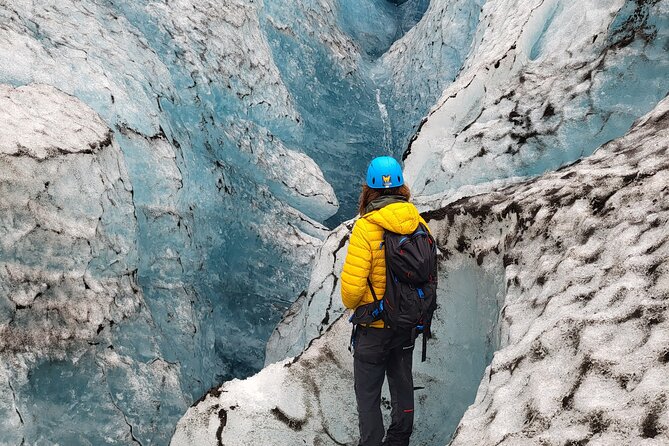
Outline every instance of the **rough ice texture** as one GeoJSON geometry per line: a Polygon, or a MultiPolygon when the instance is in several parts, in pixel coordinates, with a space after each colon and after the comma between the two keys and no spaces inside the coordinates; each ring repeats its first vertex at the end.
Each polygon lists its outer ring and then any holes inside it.
{"type": "Polygon", "coordinates": [[[485,182],[512,176],[540,174],[587,155],[600,145],[625,133],[634,120],[648,111],[669,92],[669,61],[666,56],[666,47],[669,36],[669,7],[666,1],[651,2],[590,0],[583,2],[552,0],[519,1],[506,0],[486,3],[483,7],[471,52],[456,80],[447,87],[428,115],[405,153],[406,173],[416,194],[424,196],[450,196],[461,186],[485,182]]]}
{"type": "MultiPolygon", "coordinates": [[[[462,234],[469,218],[476,217],[487,239],[495,236],[498,217],[510,222],[503,237],[492,248],[504,253],[507,286],[505,304],[501,314],[501,349],[497,352],[481,383],[475,403],[469,408],[456,433],[453,445],[492,444],[661,444],[669,441],[669,420],[667,416],[667,343],[669,339],[669,271],[667,265],[669,246],[669,99],[665,99],[648,115],[640,120],[629,134],[600,148],[594,155],[559,171],[491,194],[459,200],[443,212],[434,212],[431,217],[444,219],[434,227],[462,234]]],[[[490,248],[472,239],[465,252],[475,257],[486,255],[490,248]]]]}
{"type": "Polygon", "coordinates": [[[281,321],[274,330],[267,343],[265,359],[265,366],[298,354],[303,351],[309,341],[323,334],[330,324],[344,313],[344,308],[340,297],[341,287],[338,272],[342,268],[348,246],[348,239],[354,222],[350,221],[343,224],[331,232],[322,245],[316,258],[311,274],[311,279],[308,290],[301,294],[282,317],[281,321]]]}
{"type": "Polygon", "coordinates": [[[133,193],[121,152],[110,130],[98,115],[81,101],[47,85],[33,85],[16,88],[0,85],[0,258],[0,444],[74,443],[110,441],[131,443],[137,438],[164,438],[177,414],[184,409],[187,400],[180,389],[178,368],[161,360],[159,351],[150,345],[156,338],[151,329],[144,329],[145,348],[139,354],[129,349],[114,350],[119,328],[137,323],[150,327],[144,299],[137,282],[138,256],[136,242],[137,225],[132,198],[133,193]],[[55,416],[44,416],[51,406],[68,408],[55,416]],[[62,424],[59,430],[52,429],[51,422],[56,419],[62,424]],[[153,401],[162,400],[162,414],[153,401]],[[96,413],[95,422],[91,422],[91,413],[96,413]]]}
{"type": "MultiPolygon", "coordinates": [[[[23,124],[17,132],[7,128],[23,116],[8,108],[10,119],[0,122],[0,132],[5,140],[2,152],[22,153],[30,147],[30,156],[40,159],[71,151],[93,152],[96,125],[104,125],[106,135],[127,165],[127,188],[132,184],[133,235],[117,241],[135,246],[134,274],[148,306],[154,329],[162,333],[156,340],[165,360],[179,367],[183,386],[193,399],[225,377],[247,374],[261,367],[264,343],[280,314],[288,307],[287,296],[295,296],[308,284],[308,264],[327,232],[319,222],[337,212],[338,202],[320,167],[288,137],[301,132],[300,116],[281,76],[260,21],[263,14],[263,2],[198,0],[164,3],[125,1],[109,3],[70,0],[59,2],[15,2],[0,10],[0,81],[16,86],[35,83],[49,84],[81,100],[101,116],[82,126],[77,106],[66,114],[56,113],[59,102],[41,101],[39,110],[25,109],[23,124]],[[32,115],[54,111],[50,139],[32,115]],[[238,333],[252,331],[254,335],[241,337],[238,333]]],[[[39,261],[40,251],[25,252],[19,263],[29,265],[39,261]]],[[[129,335],[118,340],[124,347],[134,348],[142,342],[129,335]]],[[[38,185],[41,178],[25,169],[23,180],[38,185]]],[[[23,205],[8,194],[2,205],[18,208],[23,205]]],[[[70,261],[84,262],[75,250],[70,261]]],[[[141,329],[136,326],[130,332],[139,336],[141,329]]]]}
{"type": "Polygon", "coordinates": [[[385,142],[397,156],[407,145],[409,140],[419,129],[422,118],[427,114],[426,103],[430,107],[439,99],[445,89],[458,75],[468,54],[479,23],[479,16],[484,0],[432,0],[429,5],[422,19],[400,39],[396,41],[380,59],[380,64],[386,73],[377,70],[379,77],[387,76],[388,111],[392,125],[390,138],[385,142]]]}
{"type": "Polygon", "coordinates": [[[1,133],[0,150],[0,186],[2,193],[0,235],[0,286],[4,302],[1,320],[0,350],[4,352],[63,352],[69,344],[94,339],[98,328],[107,326],[110,320],[121,319],[136,312],[141,300],[134,278],[137,260],[135,241],[136,224],[131,196],[132,191],[118,147],[112,139],[110,130],[94,112],[78,100],[49,86],[41,85],[16,88],[0,84],[1,133]]]}
{"type": "MultiPolygon", "coordinates": [[[[463,265],[473,273],[469,286],[494,273],[489,289],[470,295],[479,306],[488,302],[499,316],[486,321],[493,331],[479,334],[490,339],[486,346],[497,350],[482,378],[474,404],[468,409],[454,434],[453,445],[522,444],[662,444],[669,441],[667,410],[667,366],[669,275],[666,265],[669,254],[669,98],[663,101],[625,136],[601,147],[594,155],[549,174],[477,196],[465,198],[425,214],[442,252],[440,279],[454,285],[463,265]]],[[[352,384],[352,361],[347,350],[349,328],[344,316],[319,327],[321,333],[300,356],[267,366],[260,374],[243,381],[234,380],[212,391],[181,420],[171,444],[299,444],[353,444],[357,435],[352,384]]],[[[435,331],[428,362],[416,366],[417,401],[415,437],[417,444],[447,444],[450,435],[440,425],[457,387],[444,385],[456,358],[443,355],[467,303],[452,287],[440,285],[440,306],[436,314],[435,331]]],[[[483,355],[485,349],[468,351],[462,358],[483,355]]],[[[327,305],[311,303],[327,315],[327,305]]],[[[338,270],[326,253],[334,277],[338,270]]],[[[459,332],[454,342],[466,343],[459,332]]],[[[339,239],[343,245],[346,231],[342,229],[339,239]]],[[[324,288],[330,289],[327,276],[323,278],[324,288]]]]}

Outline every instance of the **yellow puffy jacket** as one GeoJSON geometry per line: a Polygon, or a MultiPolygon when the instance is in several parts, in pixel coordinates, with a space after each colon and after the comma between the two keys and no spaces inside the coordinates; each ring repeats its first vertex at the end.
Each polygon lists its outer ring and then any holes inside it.
{"type": "MultiPolygon", "coordinates": [[[[373,302],[373,297],[367,283],[369,277],[378,299],[382,298],[385,291],[386,277],[385,253],[382,245],[384,229],[400,234],[411,234],[422,222],[427,228],[427,225],[413,204],[403,201],[388,204],[379,209],[367,213],[356,221],[351,234],[349,246],[341,277],[342,284],[341,291],[343,304],[346,308],[354,309],[361,305],[373,302]]],[[[383,328],[383,321],[376,321],[370,326],[383,328]]]]}

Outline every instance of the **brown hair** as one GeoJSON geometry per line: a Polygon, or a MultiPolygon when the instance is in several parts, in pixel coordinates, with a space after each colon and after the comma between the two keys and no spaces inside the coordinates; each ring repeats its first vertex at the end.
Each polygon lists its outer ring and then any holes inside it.
{"type": "Polygon", "coordinates": [[[399,195],[404,197],[407,201],[410,200],[411,195],[410,190],[406,184],[398,187],[380,189],[374,188],[370,188],[367,184],[363,184],[359,200],[359,212],[360,216],[364,216],[366,207],[374,200],[385,195],[399,195]]]}

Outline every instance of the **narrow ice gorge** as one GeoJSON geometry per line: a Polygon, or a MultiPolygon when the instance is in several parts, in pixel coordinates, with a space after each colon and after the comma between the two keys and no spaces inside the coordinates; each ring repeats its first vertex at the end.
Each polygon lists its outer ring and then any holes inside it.
{"type": "MultiPolygon", "coordinates": [[[[424,213],[440,244],[440,298],[428,360],[422,364],[415,354],[416,417],[413,444],[446,444],[453,434],[452,445],[591,444],[664,444],[669,441],[669,370],[669,269],[666,262],[669,247],[669,97],[636,123],[630,133],[599,148],[594,155],[551,173],[471,197],[463,198],[424,213]]],[[[311,300],[311,310],[323,316],[321,332],[300,355],[271,364],[250,379],[232,381],[210,391],[198,404],[190,408],[178,426],[171,445],[320,444],[354,444],[357,438],[357,418],[352,387],[352,362],[347,348],[350,326],[341,311],[334,315],[320,303],[311,300]]],[[[323,257],[329,256],[330,274],[316,273],[327,290],[337,273],[338,248],[326,242],[323,257]]],[[[345,246],[345,229],[332,237],[345,246]]],[[[389,416],[388,394],[384,394],[385,416],[389,416]]],[[[286,330],[297,314],[290,314],[286,330]]]]}
{"type": "MultiPolygon", "coordinates": [[[[588,184],[563,190],[571,199],[538,207],[528,205],[558,191],[549,174],[528,194],[516,178],[551,170],[593,153],[600,144],[622,136],[636,119],[652,109],[669,93],[669,5],[665,2],[535,2],[529,9],[513,1],[484,4],[472,50],[457,78],[431,110],[405,152],[406,168],[420,205],[443,232],[441,241],[447,253],[442,263],[442,294],[447,300],[440,309],[436,341],[427,364],[416,364],[419,379],[416,444],[446,444],[455,431],[455,444],[567,444],[666,441],[666,406],[651,399],[665,400],[666,384],[662,379],[648,385],[650,393],[635,395],[625,409],[606,401],[587,402],[587,393],[601,391],[597,385],[578,390],[595,353],[578,350],[578,330],[600,318],[615,332],[619,316],[586,318],[569,314],[581,309],[574,304],[542,321],[523,307],[515,317],[509,317],[514,299],[533,302],[539,287],[551,291],[543,300],[568,290],[566,299],[587,302],[578,292],[593,276],[603,289],[616,279],[622,294],[631,276],[605,270],[602,278],[595,275],[596,259],[571,258],[587,240],[563,228],[578,228],[577,212],[587,202],[596,215],[616,189],[637,177],[635,162],[623,166],[611,161],[624,180],[606,185],[612,178],[600,178],[602,189],[594,197],[592,179],[565,172],[558,177],[588,184]],[[482,378],[497,368],[510,375],[521,360],[535,363],[550,353],[549,338],[558,358],[527,369],[536,372],[536,392],[523,394],[522,384],[531,378],[528,372],[501,384],[494,411],[482,378]],[[531,323],[536,331],[528,346],[539,351],[500,365],[498,361],[510,352],[529,348],[522,336],[531,323]],[[537,215],[550,220],[560,234],[551,239],[544,220],[538,223],[532,239],[524,242],[523,230],[537,215]],[[536,274],[534,256],[557,268],[524,282],[523,275],[536,274]],[[570,388],[549,389],[541,396],[543,376],[570,388]],[[542,341],[540,331],[555,320],[560,321],[558,333],[548,332],[542,341]],[[525,247],[533,248],[521,272],[516,265],[525,247]],[[507,184],[510,188],[458,202],[458,198],[493,190],[507,184]],[[455,220],[466,200],[473,200],[462,223],[455,220]],[[461,415],[478,394],[478,398],[456,431],[461,415]],[[563,376],[553,370],[566,361],[570,365],[563,376]],[[532,211],[530,217],[517,202],[521,197],[532,211]],[[564,331],[569,352],[558,346],[564,331]],[[517,402],[505,409],[506,398],[517,398],[517,402]],[[510,337],[513,320],[520,334],[510,337]],[[578,263],[595,263],[583,272],[578,263]],[[499,202],[499,192],[510,198],[503,204],[499,202]],[[578,208],[557,210],[578,201],[578,208]],[[581,397],[577,406],[572,401],[577,392],[581,397]],[[551,431],[551,419],[560,418],[551,431]],[[575,13],[585,7],[588,14],[575,13]],[[574,251],[564,249],[571,242],[574,251]],[[540,257],[547,250],[553,256],[540,257]]],[[[315,261],[311,283],[285,315],[267,344],[266,369],[255,377],[214,389],[182,419],[172,444],[233,442],[253,424],[256,433],[244,440],[271,442],[274,435],[315,444],[351,444],[356,435],[348,332],[339,295],[338,279],[352,222],[347,222],[330,233],[315,261]]],[[[666,168],[666,101],[627,138],[600,149],[602,154],[634,145],[640,161],[647,153],[659,172],[666,168]]],[[[666,328],[653,326],[664,320],[664,315],[649,317],[658,339],[640,365],[638,356],[621,358],[619,366],[624,384],[629,374],[662,373],[666,328]]],[[[387,58],[404,51],[443,12],[450,2],[432,2],[421,22],[390,48],[387,58]]],[[[653,219],[647,238],[658,241],[649,270],[637,269],[637,278],[656,273],[665,256],[663,218],[653,219]]],[[[653,216],[667,192],[660,176],[648,184],[647,213],[653,216]]],[[[640,295],[632,293],[617,312],[628,312],[639,326],[645,324],[646,307],[635,306],[640,295]]],[[[587,231],[598,240],[616,239],[628,223],[622,209],[615,235],[608,235],[606,225],[591,224],[587,231]]],[[[612,341],[596,353],[601,357],[631,350],[612,341]]],[[[666,296],[662,278],[656,285],[637,280],[659,300],[666,296]]],[[[615,255],[613,262],[623,262],[638,249],[631,242],[615,255]]],[[[664,313],[667,306],[649,304],[648,314],[664,313]]],[[[412,47],[407,56],[418,60],[422,52],[412,47]]]]}
{"type": "MultiPolygon", "coordinates": [[[[429,210],[467,195],[472,195],[535,173],[553,169],[594,151],[597,145],[624,134],[634,120],[650,110],[669,92],[669,59],[665,50],[669,45],[669,2],[617,2],[590,2],[588,14],[566,27],[553,27],[555,19],[570,20],[578,3],[552,2],[553,14],[546,14],[544,1],[538,1],[533,9],[522,7],[514,0],[484,5],[474,46],[456,81],[445,89],[441,98],[428,114],[404,155],[406,159],[405,169],[420,209],[429,210]],[[507,54],[516,49],[519,34],[532,43],[533,57],[507,54]],[[587,39],[574,42],[564,36],[605,35],[608,43],[593,47],[587,39]],[[593,76],[610,87],[598,90],[595,99],[587,90],[593,76]],[[537,52],[538,44],[556,47],[541,58],[537,52]],[[617,109],[586,108],[595,100],[617,109]],[[602,136],[604,122],[617,123],[602,136]],[[480,76],[486,79],[477,88],[471,87],[480,76]],[[618,99],[618,89],[633,91],[618,99]],[[517,59],[508,68],[504,63],[509,57],[517,59]],[[590,120],[599,120],[603,126],[585,124],[590,120]],[[551,144],[534,141],[553,137],[551,144]],[[568,127],[575,130],[555,135],[568,127]],[[646,88],[636,92],[641,81],[646,88]],[[623,67],[613,64],[614,59],[622,63],[623,67]],[[566,115],[555,120],[557,114],[566,115]]],[[[322,333],[328,322],[342,311],[335,277],[329,277],[333,261],[338,262],[334,270],[340,269],[345,253],[340,242],[347,229],[339,227],[330,234],[316,260],[308,292],[299,297],[269,341],[266,363],[298,354],[315,335],[322,333]],[[311,305],[301,306],[306,298],[311,305]]],[[[409,58],[430,59],[417,49],[416,34],[435,35],[443,26],[436,17],[453,20],[448,8],[452,2],[433,2],[423,20],[389,50],[385,57],[392,57],[410,44],[409,58]]]]}
{"type": "MultiPolygon", "coordinates": [[[[666,101],[628,136],[604,147],[560,177],[550,174],[525,184],[517,181],[569,164],[624,133],[669,93],[669,1],[463,0],[260,1],[202,0],[93,2],[93,1],[0,3],[0,186],[2,190],[0,225],[0,358],[0,444],[59,442],[63,444],[166,444],[187,407],[202,397],[180,422],[173,444],[229,443],[252,424],[261,444],[276,443],[265,432],[327,444],[354,442],[356,428],[346,348],[348,332],[339,296],[338,275],[345,252],[353,216],[363,167],[378,151],[402,157],[417,202],[439,231],[442,250],[441,310],[428,364],[417,365],[422,416],[417,415],[417,444],[445,444],[479,391],[457,432],[456,444],[533,443],[541,439],[608,444],[615,433],[632,440],[639,425],[645,442],[666,437],[666,405],[644,400],[659,389],[647,383],[610,417],[605,399],[587,401],[582,392],[595,393],[613,376],[632,393],[645,370],[662,373],[647,357],[608,364],[593,347],[600,340],[617,355],[626,349],[604,331],[622,325],[633,338],[641,330],[662,344],[664,307],[639,306],[628,321],[597,315],[602,333],[591,327],[592,319],[560,319],[574,306],[546,310],[569,334],[573,351],[556,347],[556,332],[542,332],[533,345],[550,360],[526,352],[526,338],[551,321],[523,309],[541,290],[583,288],[588,272],[579,268],[577,242],[565,229],[591,202],[593,217],[603,219],[583,245],[610,238],[616,221],[620,237],[629,235],[620,224],[637,220],[618,208],[602,212],[616,198],[614,187],[634,188],[643,165],[663,170],[662,146],[666,148],[666,101]],[[519,388],[518,381],[544,376],[572,387],[561,413],[551,399],[519,388]],[[546,265],[561,265],[560,277],[529,278],[537,249],[546,265]],[[526,240],[520,228],[537,227],[555,210],[550,230],[526,240]],[[614,156],[629,144],[638,147],[638,166],[614,156]],[[569,377],[551,375],[554,361],[568,361],[569,377]],[[264,352],[267,368],[247,381],[220,382],[260,371],[264,352]],[[606,181],[579,168],[612,170],[606,181]],[[552,197],[558,182],[564,195],[556,205],[552,197]],[[534,214],[533,200],[549,203],[534,214]],[[653,319],[648,330],[635,325],[653,319]],[[562,255],[567,242],[575,249],[562,255]],[[513,397],[514,411],[504,406],[513,397]]],[[[645,280],[638,264],[615,293],[621,312],[634,303],[623,294],[638,289],[664,292],[665,230],[660,188],[647,207],[658,216],[646,236],[657,242],[645,280]]],[[[658,185],[643,172],[637,192],[644,201],[658,185]]],[[[595,276],[604,291],[619,279],[615,268],[595,276]]]]}
{"type": "MultiPolygon", "coordinates": [[[[371,79],[373,61],[418,21],[428,4],[422,0],[393,3],[370,0],[342,9],[336,1],[299,2],[289,10],[283,2],[213,1],[173,2],[17,2],[0,5],[0,81],[6,89],[50,86],[39,103],[19,97],[0,113],[25,140],[7,139],[3,163],[45,151],[60,158],[67,140],[87,153],[88,141],[78,128],[101,118],[109,133],[104,135],[119,152],[115,167],[124,173],[129,202],[92,194],[87,176],[66,171],[34,172],[26,168],[2,171],[4,186],[13,193],[2,196],[7,211],[2,220],[3,247],[0,258],[3,271],[34,269],[31,277],[7,273],[2,282],[3,332],[40,339],[18,351],[3,346],[3,408],[22,428],[0,431],[0,442],[126,443],[165,444],[184,409],[208,389],[234,376],[246,376],[262,368],[265,342],[282,313],[308,284],[311,261],[328,232],[325,224],[337,224],[354,209],[352,185],[357,183],[357,170],[374,154],[390,127],[382,82],[371,79]],[[71,262],[50,261],[41,251],[68,252],[76,264],[86,265],[80,244],[92,244],[105,233],[84,232],[74,249],[60,240],[62,233],[49,231],[36,244],[17,213],[27,221],[46,218],[36,196],[18,182],[57,185],[63,174],[67,187],[51,188],[60,201],[85,202],[92,210],[111,200],[107,212],[124,214],[113,226],[114,240],[129,249],[113,248],[129,260],[86,270],[94,278],[99,269],[122,268],[128,283],[116,302],[141,300],[134,313],[80,314],[74,321],[55,319],[49,324],[62,328],[65,344],[56,336],[40,337],[30,321],[43,318],[38,309],[57,307],[83,299],[78,287],[39,281],[39,277],[71,274],[71,262]],[[59,103],[64,95],[88,111],[85,116],[64,115],[61,121],[48,119],[52,103],[59,103]],[[41,127],[10,119],[20,112],[47,120],[41,127]],[[58,134],[62,141],[45,141],[44,134],[58,134]],[[114,368],[102,360],[115,351],[114,368]],[[95,320],[95,330],[75,326],[95,320]],[[156,379],[169,387],[148,389],[156,379]],[[75,430],[84,423],[90,431],[75,430]]],[[[76,221],[81,217],[68,206],[50,207],[53,221],[76,221]]],[[[86,291],[93,279],[72,279],[86,291]]],[[[89,291],[86,305],[99,305],[89,291]]],[[[414,104],[425,112],[432,101],[414,104]]]]}

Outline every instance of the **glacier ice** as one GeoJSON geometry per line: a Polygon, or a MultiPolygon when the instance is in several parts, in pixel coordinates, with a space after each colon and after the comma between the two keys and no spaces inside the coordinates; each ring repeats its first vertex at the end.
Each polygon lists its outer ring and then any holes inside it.
{"type": "MultiPolygon", "coordinates": [[[[480,193],[504,183],[515,189],[508,177],[532,175],[556,168],[593,152],[600,144],[623,135],[635,119],[651,109],[667,92],[666,24],[667,2],[589,2],[583,6],[558,1],[536,2],[528,7],[512,1],[483,4],[473,44],[462,70],[455,64],[456,82],[444,90],[442,98],[429,113],[406,154],[406,170],[423,209],[438,209],[469,193],[480,193]],[[620,98],[621,92],[635,91],[635,85],[644,85],[639,92],[620,98]],[[470,185],[483,182],[490,184],[477,188],[470,185]],[[575,9],[589,11],[586,15],[575,13],[575,9]]],[[[307,396],[303,407],[296,408],[292,399],[284,412],[281,406],[245,405],[239,402],[256,396],[258,388],[265,389],[266,377],[277,376],[280,383],[313,382],[321,372],[287,372],[271,363],[306,350],[297,361],[310,352],[306,367],[329,359],[334,350],[334,365],[323,367],[345,386],[351,376],[340,377],[339,369],[349,372],[337,343],[346,336],[331,332],[346,329],[332,324],[342,314],[336,274],[345,254],[347,225],[335,229],[320,250],[309,289],[299,297],[270,338],[266,358],[269,372],[245,382],[233,382],[222,388],[234,394],[205,400],[184,418],[174,441],[177,445],[195,438],[214,442],[207,432],[224,436],[227,428],[234,439],[238,426],[231,419],[229,408],[255,420],[267,413],[263,426],[300,440],[320,438],[326,443],[351,441],[356,435],[344,426],[356,421],[348,418],[335,427],[327,416],[318,415],[330,401],[319,403],[319,397],[307,396]],[[295,422],[300,426],[299,432],[289,432],[295,422]],[[227,423],[221,430],[222,413],[227,423]]],[[[537,411],[532,402],[527,409],[517,407],[506,415],[529,414],[525,421],[520,420],[521,432],[505,437],[472,438],[459,433],[463,445],[502,441],[532,443],[533,433],[545,426],[545,416],[522,432],[537,411]]],[[[475,241],[479,249],[466,254],[484,262],[501,248],[496,241],[483,250],[476,231],[469,225],[460,234],[447,236],[464,255],[475,241]]],[[[427,30],[431,11],[447,7],[446,2],[432,2],[421,22],[393,45],[385,57],[393,58],[423,27],[427,30]]],[[[490,232],[504,237],[507,217],[514,218],[514,204],[497,218],[505,224],[490,232]]],[[[656,418],[663,409],[652,405],[645,420],[656,418]]],[[[508,275],[514,267],[509,256],[500,260],[508,275]]],[[[625,424],[626,438],[634,438],[632,431],[640,424],[625,424]]],[[[383,94],[378,96],[379,108],[391,112],[383,94]]],[[[454,219],[461,212],[442,210],[442,218],[454,219]]],[[[483,432],[488,417],[471,430],[472,434],[483,432]]],[[[580,420],[601,420],[601,413],[592,412],[580,420]]],[[[353,404],[349,396],[341,395],[340,408],[353,404]]],[[[503,286],[512,287],[522,279],[513,276],[503,286]]],[[[659,124],[645,122],[652,131],[663,126],[661,118],[659,124]]],[[[568,258],[560,275],[571,274],[568,258]]],[[[635,136],[648,139],[647,146],[654,144],[648,133],[635,136]]],[[[648,408],[646,401],[636,401],[642,412],[648,408]]],[[[579,442],[592,437],[580,427],[582,435],[579,442]]],[[[473,391],[458,401],[474,400],[473,391]]],[[[476,222],[486,217],[472,210],[476,222]]],[[[593,206],[597,207],[605,197],[593,199],[593,206]]],[[[260,441],[270,441],[262,432],[257,434],[260,441]]],[[[542,285],[551,278],[547,275],[537,280],[542,285]]],[[[534,345],[539,357],[543,346],[534,345]]],[[[409,119],[400,125],[417,125],[409,119]]],[[[510,290],[505,302],[515,298],[510,290]]],[[[384,134],[384,142],[396,138],[384,134]]],[[[281,399],[262,401],[268,405],[281,399]]],[[[343,409],[326,409],[339,414],[343,409]]],[[[486,358],[483,349],[476,356],[486,358]]],[[[507,321],[502,319],[503,336],[507,321]]],[[[488,325],[494,334],[494,322],[488,325]]],[[[406,94],[411,89],[397,89],[406,94]]]]}
{"type": "MultiPolygon", "coordinates": [[[[519,239],[506,258],[507,293],[502,316],[502,349],[497,352],[481,383],[477,398],[463,418],[453,444],[529,444],[533,442],[612,444],[666,443],[669,439],[663,416],[667,387],[666,377],[667,304],[668,288],[666,264],[669,208],[667,149],[669,97],[634,125],[628,134],[601,147],[594,155],[559,171],[488,196],[493,209],[520,209],[516,226],[519,239]]],[[[478,211],[482,203],[476,197],[459,203],[458,215],[478,211]]]]}
{"type": "Polygon", "coordinates": [[[121,151],[109,128],[95,112],[78,100],[46,84],[14,88],[3,84],[0,88],[0,104],[3,140],[0,144],[0,175],[2,230],[0,241],[0,288],[1,292],[0,345],[2,390],[0,443],[7,444],[58,442],[68,444],[81,443],[83,438],[96,443],[115,441],[131,443],[135,435],[167,442],[172,421],[184,410],[190,400],[180,385],[178,366],[162,361],[156,331],[137,281],[139,257],[137,247],[138,226],[135,219],[132,188],[121,151]]]}
{"type": "MultiPolygon", "coordinates": [[[[539,174],[589,154],[607,140],[617,138],[667,93],[667,1],[544,1],[423,0],[299,1],[189,0],[162,2],[100,2],[67,0],[58,2],[23,1],[0,5],[0,80],[5,107],[0,108],[4,175],[0,222],[0,275],[0,329],[13,335],[2,339],[5,361],[0,369],[0,406],[4,421],[0,442],[44,442],[49,431],[62,443],[94,442],[165,443],[176,420],[193,400],[228,377],[246,376],[261,369],[265,347],[268,363],[299,354],[315,337],[323,335],[342,313],[335,269],[344,258],[346,225],[326,231],[354,214],[360,175],[369,159],[380,152],[399,155],[406,146],[406,172],[422,210],[439,209],[458,198],[513,183],[508,177],[539,174]],[[66,395],[77,395],[82,401],[66,419],[60,409],[71,403],[66,395]],[[82,433],[54,426],[74,426],[86,420],[92,428],[82,433]],[[265,343],[282,312],[287,315],[265,343]],[[309,283],[309,270],[316,255],[316,267],[309,283]],[[38,399],[42,392],[53,392],[53,397],[38,399]]],[[[470,332],[478,354],[465,394],[472,395],[482,368],[497,345],[493,318],[497,303],[487,307],[466,310],[485,321],[485,330],[470,332]]],[[[481,279],[482,293],[494,294],[500,283],[484,264],[453,265],[452,287],[473,275],[481,279]]],[[[451,430],[468,398],[462,397],[439,429],[451,430]]]]}
{"type": "MultiPolygon", "coordinates": [[[[152,2],[20,2],[0,8],[0,82],[17,87],[41,84],[56,87],[47,93],[58,104],[63,93],[76,97],[95,111],[109,131],[104,137],[120,152],[97,170],[122,169],[129,200],[100,196],[100,201],[71,199],[86,178],[81,167],[32,173],[29,157],[47,158],[51,150],[85,150],[83,117],[65,115],[62,122],[48,122],[52,131],[61,123],[57,144],[47,140],[42,129],[26,119],[14,133],[28,140],[6,140],[8,151],[17,152],[26,189],[15,175],[8,182],[7,208],[21,207],[41,180],[68,205],[49,206],[50,221],[28,235],[12,226],[20,220],[3,220],[3,239],[14,251],[3,251],[0,261],[35,267],[31,275],[13,272],[5,285],[16,303],[2,303],[3,327],[20,337],[37,335],[30,325],[8,325],[9,321],[39,318],[30,305],[36,295],[39,305],[63,305],[78,288],[50,288],[45,292],[38,277],[49,260],[55,276],[88,261],[91,276],[111,269],[127,271],[123,298],[115,296],[118,306],[141,300],[129,314],[89,315],[96,323],[93,334],[54,318],[52,325],[68,327],[62,337],[68,339],[70,329],[87,334],[77,353],[66,352],[7,366],[7,393],[19,400],[53,387],[76,371],[106,408],[96,422],[116,430],[95,442],[125,441],[162,442],[184,406],[213,385],[233,376],[244,376],[261,368],[265,341],[280,315],[307,284],[310,263],[327,232],[322,223],[336,213],[343,198],[345,205],[332,224],[353,213],[352,185],[358,182],[358,168],[365,164],[388,129],[384,97],[369,73],[379,55],[420,19],[428,4],[423,0],[410,0],[398,6],[372,0],[358,5],[372,14],[367,20],[354,6],[331,1],[303,1],[290,10],[281,2],[182,0],[167,4],[152,2]],[[81,227],[80,214],[94,213],[111,206],[107,234],[85,229],[68,256],[42,259],[38,246],[60,252],[67,249],[51,229],[70,220],[81,227]],[[131,247],[99,255],[87,242],[102,236],[131,247]],[[159,376],[168,390],[145,391],[142,386],[159,376]],[[382,39],[374,44],[365,29],[371,26],[382,39]],[[120,391],[117,385],[125,380],[134,384],[120,391]],[[351,152],[359,153],[348,170],[351,152]]],[[[62,421],[58,411],[50,411],[39,426],[23,433],[28,443],[44,438],[44,427],[62,421]]],[[[48,98],[22,105],[45,119],[52,107],[48,98]]],[[[46,336],[27,349],[39,356],[57,340],[46,336]]],[[[52,437],[71,444],[89,436],[63,430],[52,437]]],[[[46,210],[30,205],[25,218],[44,217],[46,210]]],[[[85,321],[88,311],[73,305],[77,321],[85,321]]],[[[94,292],[114,297],[114,290],[98,286],[94,292]]],[[[49,405],[69,404],[54,397],[49,405]]],[[[84,290],[97,285],[87,278],[84,290]]]]}
{"type": "MultiPolygon", "coordinates": [[[[558,171],[439,206],[424,214],[440,245],[440,305],[435,315],[435,334],[426,363],[415,362],[416,428],[412,442],[419,444],[446,444],[452,433],[452,445],[597,444],[665,444],[669,439],[666,422],[669,271],[666,266],[669,243],[669,145],[669,98],[665,98],[626,135],[599,148],[595,154],[558,171]]],[[[171,444],[355,444],[357,433],[351,357],[347,349],[350,327],[343,313],[328,322],[309,315],[306,320],[321,322],[320,332],[299,355],[275,362],[247,380],[233,380],[211,391],[180,420],[171,444]]],[[[348,233],[344,224],[324,245],[321,258],[328,266],[314,272],[328,292],[339,271],[337,263],[348,233]]],[[[328,295],[315,293],[309,301],[306,294],[297,307],[309,306],[327,320],[330,308],[325,305],[328,295]]],[[[279,330],[291,329],[294,311],[279,330]]]]}
{"type": "Polygon", "coordinates": [[[456,81],[445,89],[406,153],[407,176],[411,178],[415,192],[424,196],[451,195],[461,186],[514,176],[533,175],[558,167],[591,153],[601,144],[624,134],[636,118],[647,112],[669,92],[669,61],[666,56],[669,36],[669,11],[665,2],[603,1],[571,2],[538,0],[529,3],[509,1],[484,4],[471,53],[456,81]]]}

